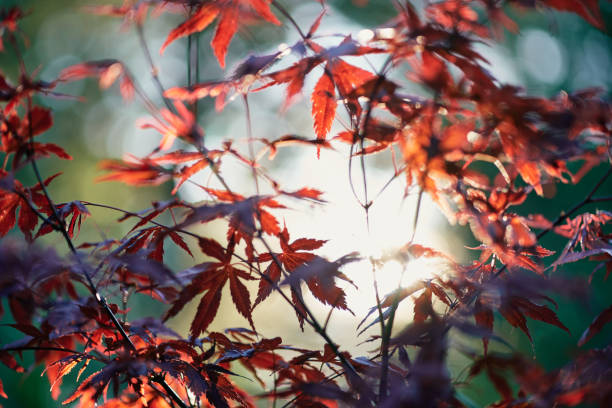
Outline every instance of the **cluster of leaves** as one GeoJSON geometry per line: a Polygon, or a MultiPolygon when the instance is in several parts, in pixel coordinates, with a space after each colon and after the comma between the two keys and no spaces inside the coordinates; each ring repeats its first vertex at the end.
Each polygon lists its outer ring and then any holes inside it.
{"type": "MultiPolygon", "coordinates": [[[[123,63],[116,60],[89,61],[66,68],[52,81],[35,80],[21,59],[19,20],[26,15],[17,8],[0,10],[0,52],[13,52],[21,70],[15,85],[0,72],[0,150],[5,158],[0,175],[0,237],[17,226],[25,240],[3,239],[0,246],[0,295],[23,339],[0,347],[0,362],[17,371],[25,370],[14,356],[33,349],[36,364],[45,365],[54,398],[59,397],[62,378],[78,366],[80,383],[66,402],[78,401],[80,407],[255,406],[254,398],[234,383],[234,367],[240,365],[265,387],[261,397],[300,407],[367,406],[463,407],[456,380],[450,376],[446,359],[453,331],[482,339],[483,350],[462,350],[472,361],[468,378],[485,372],[501,398],[496,407],[574,406],[586,401],[606,406],[612,402],[611,346],[581,352],[566,366],[549,373],[519,354],[489,352],[489,341],[503,341],[493,331],[496,313],[531,339],[527,317],[568,330],[550,305],[556,304],[546,293],[575,297],[585,295],[581,285],[548,276],[548,269],[589,257],[600,261],[608,276],[612,268],[612,244],[607,230],[612,214],[604,211],[577,214],[587,204],[611,200],[596,194],[610,174],[611,106],[595,89],[549,98],[526,96],[520,88],[499,82],[482,66],[486,61],[473,46],[519,28],[505,12],[511,7],[534,8],[536,1],[445,0],[429,3],[421,14],[408,3],[397,3],[397,17],[384,26],[366,31],[365,41],[343,35],[334,46],[322,46],[318,33],[326,8],[305,32],[276,0],[126,0],[122,6],[91,6],[89,12],[120,18],[140,36],[147,59],[153,64],[142,29],[150,13],[179,12],[186,19],[169,33],[159,53],[201,32],[217,20],[211,46],[222,68],[233,37],[242,24],[289,24],[301,38],[283,51],[247,57],[226,79],[164,89],[151,65],[164,107],[155,106],[123,63]],[[323,205],[323,193],[307,186],[290,192],[265,172],[250,147],[258,142],[274,156],[278,148],[291,144],[328,150],[335,143],[350,144],[349,165],[359,160],[366,181],[365,156],[391,152],[395,178],[405,176],[406,188],[431,196],[453,223],[468,224],[479,242],[480,259],[465,266],[406,237],[407,244],[391,256],[405,265],[416,257],[444,258],[446,266],[437,276],[381,296],[361,324],[381,329],[367,340],[377,345],[369,357],[355,357],[335,343],[306,302],[304,290],[330,309],[350,310],[341,281],[353,283],[341,270],[359,256],[353,253],[332,261],[315,253],[326,241],[302,237],[293,239],[277,213],[300,200],[323,205]],[[34,141],[53,125],[50,109],[33,104],[33,95],[54,96],[61,83],[95,76],[103,89],[118,81],[124,99],[140,98],[153,118],[140,124],[161,134],[160,146],[147,156],[100,164],[108,172],[101,178],[138,186],[176,181],[174,192],[197,172],[209,171],[217,186],[200,186],[210,199],[194,205],[175,198],[136,213],[86,201],[55,203],[46,188],[62,178],[42,178],[36,161],[46,157],[71,158],[59,145],[34,141]],[[286,135],[247,138],[251,154],[242,153],[236,137],[212,149],[196,116],[198,99],[213,97],[219,110],[234,98],[278,86],[286,88],[285,109],[302,93],[308,75],[318,77],[311,95],[314,138],[286,135]],[[531,194],[544,195],[546,187],[555,183],[577,183],[590,168],[606,165],[605,175],[587,197],[552,222],[537,214],[523,216],[513,211],[531,194]],[[322,351],[284,344],[280,337],[264,338],[257,331],[252,311],[273,296],[282,298],[301,326],[308,325],[326,342],[322,351]],[[92,205],[124,212],[119,221],[135,222],[126,236],[78,244],[77,235],[92,205]],[[106,297],[139,292],[170,306],[163,316],[130,321],[120,318],[126,311],[106,297]],[[257,195],[245,196],[233,190],[220,169],[225,161],[236,161],[252,169],[257,195]],[[225,292],[251,328],[227,328],[223,333],[210,330],[225,292]],[[164,245],[169,239],[193,258],[198,250],[208,260],[177,273],[164,264],[164,245]],[[199,302],[186,339],[164,324],[198,296],[199,302]],[[540,238],[551,231],[569,239],[560,256],[548,263],[543,259],[555,253],[539,244],[540,238]],[[70,251],[66,256],[36,244],[37,237],[57,233],[70,251]],[[226,238],[222,241],[193,232],[215,220],[225,220],[226,238]],[[414,302],[412,322],[404,327],[393,327],[398,306],[409,298],[414,302]],[[384,55],[387,61],[375,72],[346,61],[371,55],[384,55]],[[398,73],[403,65],[412,67],[405,79],[423,84],[424,95],[408,95],[398,73]],[[333,137],[328,136],[341,106],[346,112],[345,130],[333,137]],[[14,174],[30,166],[39,181],[25,187],[14,174]],[[495,164],[500,174],[492,179],[475,164],[485,161],[495,164]],[[158,220],[167,212],[176,221],[169,227],[158,220]],[[582,162],[582,169],[572,174],[566,163],[582,162]],[[255,298],[248,289],[249,280],[259,285],[255,298]],[[261,373],[273,374],[271,385],[261,373]]],[[[596,1],[542,0],[538,5],[575,13],[602,30],[605,26],[596,1]]],[[[578,342],[582,347],[612,319],[612,305],[597,316],[578,342]]],[[[360,199],[365,215],[373,204],[365,181],[360,199]]],[[[387,260],[372,259],[372,269],[387,260]]]]}

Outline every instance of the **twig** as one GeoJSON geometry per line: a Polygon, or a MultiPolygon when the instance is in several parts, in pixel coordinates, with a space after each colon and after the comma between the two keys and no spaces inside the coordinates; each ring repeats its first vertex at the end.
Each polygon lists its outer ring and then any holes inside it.
{"type": "MultiPolygon", "coordinates": [[[[612,165],[608,170],[600,179],[593,188],[584,199],[573,207],[566,213],[564,213],[557,217],[550,227],[542,231],[537,235],[537,239],[539,239],[545,235],[563,222],[563,221],[571,216],[578,210],[585,205],[594,202],[592,197],[597,191],[605,181],[612,173],[612,165]]],[[[601,199],[597,201],[606,201],[601,199]]]]}
{"type": "Polygon", "coordinates": [[[253,177],[257,195],[259,195],[260,191],[257,173],[257,170],[255,166],[255,155],[253,147],[253,135],[252,122],[249,102],[248,101],[248,95],[245,93],[242,94],[245,108],[247,127],[248,146],[251,164],[252,174],[253,177]]]}
{"type": "Polygon", "coordinates": [[[287,18],[294,27],[302,39],[306,41],[307,37],[301,29],[297,23],[286,9],[275,0],[273,0],[271,3],[283,16],[287,18]]]}
{"type": "Polygon", "coordinates": [[[165,90],[159,78],[158,73],[157,67],[155,65],[143,32],[143,27],[141,23],[137,23],[136,28],[139,40],[144,53],[151,70],[151,74],[154,82],[158,89],[161,95],[163,101],[166,106],[170,111],[174,113],[176,112],[174,108],[170,103],[168,99],[164,96],[165,90]]]}

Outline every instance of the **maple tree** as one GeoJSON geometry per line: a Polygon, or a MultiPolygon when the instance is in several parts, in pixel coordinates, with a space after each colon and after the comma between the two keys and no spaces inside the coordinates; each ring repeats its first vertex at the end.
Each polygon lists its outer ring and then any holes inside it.
{"type": "MultiPolygon", "coordinates": [[[[59,399],[65,376],[77,369],[77,382],[63,402],[83,407],[252,407],[260,401],[299,407],[470,407],[460,389],[483,372],[500,397],[494,407],[538,407],[612,404],[612,346],[587,348],[612,320],[612,304],[595,314],[591,323],[585,323],[570,362],[551,371],[515,349],[502,353],[492,343],[509,344],[499,333],[496,318],[520,330],[532,343],[534,334],[526,322],[536,319],[567,333],[571,331],[557,314],[557,295],[577,301],[588,297],[589,288],[612,273],[611,211],[586,211],[589,204],[608,205],[612,198],[601,193],[611,174],[612,109],[602,90],[590,89],[548,97],[529,96],[519,87],[502,83],[488,72],[475,45],[520,29],[508,11],[517,8],[533,14],[539,7],[573,13],[598,29],[606,30],[598,1],[550,0],[532,1],[440,0],[417,11],[410,2],[396,2],[397,16],[382,27],[368,27],[362,39],[342,34],[329,37],[318,34],[328,11],[322,1],[320,13],[306,30],[278,0],[127,0],[121,5],[88,5],[85,12],[122,19],[124,28],[136,30],[162,105],[158,106],[123,62],[115,59],[88,61],[65,67],[56,79],[40,80],[24,60],[21,23],[29,14],[16,7],[0,9],[0,52],[12,55],[20,73],[16,79],[0,71],[0,125],[3,166],[0,172],[0,314],[11,315],[10,327],[23,335],[18,341],[0,344],[0,363],[15,371],[25,372],[20,356],[33,351],[35,364],[44,366],[53,397],[59,399]],[[419,191],[414,226],[416,231],[422,195],[428,195],[452,223],[468,225],[478,243],[476,261],[463,263],[406,235],[405,245],[389,254],[369,258],[373,273],[391,258],[406,268],[417,258],[437,258],[443,265],[435,276],[380,294],[356,330],[372,347],[369,356],[355,357],[329,334],[328,324],[333,309],[353,313],[344,288],[355,284],[344,268],[365,255],[353,252],[332,260],[316,252],[328,241],[302,236],[283,220],[281,211],[303,202],[325,206],[325,192],[306,186],[289,190],[266,170],[264,156],[270,160],[288,144],[314,153],[348,144],[347,164],[362,172],[362,184],[349,180],[366,219],[377,196],[368,190],[366,157],[388,153],[392,163],[391,179],[403,178],[406,188],[419,191]],[[37,101],[62,95],[64,83],[96,78],[102,90],[117,84],[124,100],[143,104],[151,116],[138,124],[160,134],[160,144],[146,156],[102,161],[100,181],[118,181],[134,187],[176,182],[170,198],[137,212],[85,200],[56,202],[48,187],[63,180],[61,174],[43,175],[39,160],[70,160],[69,148],[38,140],[54,125],[52,111],[37,101]],[[297,32],[300,40],[269,54],[248,56],[221,80],[198,82],[190,73],[187,84],[164,89],[143,29],[151,15],[178,13],[183,20],[167,34],[159,55],[216,24],[210,46],[222,69],[236,33],[246,25],[284,25],[297,32]],[[198,115],[198,100],[214,97],[217,111],[241,98],[250,123],[248,96],[275,87],[284,89],[284,111],[303,93],[310,94],[312,137],[277,134],[234,136],[214,145],[205,135],[206,125],[198,115]],[[280,335],[265,337],[259,331],[253,311],[277,297],[297,319],[296,331],[309,327],[325,342],[320,350],[284,342],[280,335]],[[577,185],[592,168],[605,169],[588,192],[551,221],[540,214],[525,214],[524,202],[534,196],[557,200],[550,187],[560,183],[577,185]],[[80,228],[94,228],[91,207],[119,212],[119,222],[133,223],[126,234],[88,243],[79,239],[80,228]],[[126,319],[131,293],[140,293],[166,306],[163,316],[126,319]],[[249,327],[210,330],[227,296],[249,327]],[[256,195],[237,190],[231,173],[223,171],[226,162],[237,162],[251,171],[256,195]],[[590,278],[569,281],[553,271],[588,259],[598,263],[590,278]],[[192,301],[198,303],[187,335],[180,335],[166,324],[192,301]],[[170,241],[196,263],[177,273],[164,254],[170,241]],[[463,378],[452,377],[447,353],[455,347],[471,361],[463,378]],[[186,183],[197,185],[207,199],[193,204],[174,194],[186,183]],[[263,387],[257,394],[243,390],[238,373],[246,373],[263,387]],[[561,248],[545,248],[541,238],[554,233],[566,241],[561,248]],[[201,227],[221,222],[226,233],[222,240],[201,227]],[[330,310],[323,322],[312,309],[311,298],[330,310]],[[399,324],[400,304],[409,303],[410,323],[399,324]],[[373,56],[384,58],[379,68],[354,62],[373,56]],[[450,340],[457,334],[476,339],[468,348],[450,340]],[[53,233],[62,241],[54,246],[42,245],[40,238],[53,233]],[[406,83],[421,83],[423,95],[407,94],[406,83]],[[199,171],[211,175],[206,186],[193,181],[199,171]],[[30,186],[21,175],[28,168],[37,180],[30,186]],[[481,163],[494,163],[496,174],[482,170],[481,163]],[[345,129],[330,135],[336,121],[345,129]],[[605,268],[605,277],[593,273],[605,268]]],[[[190,50],[188,65],[197,70],[199,54],[190,50]]],[[[11,391],[0,380],[0,397],[10,398],[11,391]]]]}

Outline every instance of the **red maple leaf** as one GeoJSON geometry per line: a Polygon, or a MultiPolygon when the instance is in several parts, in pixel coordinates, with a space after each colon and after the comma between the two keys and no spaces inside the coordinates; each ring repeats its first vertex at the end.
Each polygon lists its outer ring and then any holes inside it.
{"type": "Polygon", "coordinates": [[[258,293],[254,304],[255,306],[267,298],[271,293],[275,286],[279,283],[281,275],[281,270],[277,262],[281,263],[288,272],[292,272],[305,263],[313,260],[317,256],[313,253],[304,251],[311,251],[319,248],[327,241],[313,239],[301,238],[289,243],[289,232],[285,226],[278,236],[282,251],[281,253],[266,253],[260,254],[256,261],[261,262],[271,262],[264,272],[265,277],[260,280],[258,293]]]}
{"type": "Polygon", "coordinates": [[[229,281],[231,296],[237,311],[247,319],[250,325],[254,328],[251,313],[251,304],[248,290],[241,280],[255,280],[247,272],[234,266],[232,260],[235,243],[234,239],[230,239],[227,249],[223,248],[217,241],[206,238],[201,238],[199,244],[203,253],[217,260],[216,262],[209,262],[195,266],[191,271],[197,271],[190,284],[181,291],[178,298],[173,304],[172,308],[166,313],[165,320],[175,315],[191,300],[200,293],[206,292],[200,301],[196,314],[191,324],[190,332],[193,337],[197,337],[204,332],[216,316],[219,307],[223,287],[229,281]]]}
{"type": "Polygon", "coordinates": [[[221,0],[223,1],[205,3],[184,22],[170,32],[160,50],[161,54],[169,44],[178,39],[203,30],[207,27],[219,16],[219,19],[211,45],[221,67],[225,67],[225,58],[229,44],[241,23],[251,17],[253,11],[260,17],[273,24],[279,25],[280,23],[271,11],[269,1],[265,0],[221,0]]]}
{"type": "Polygon", "coordinates": [[[327,134],[329,131],[336,113],[337,102],[335,96],[335,86],[327,71],[318,80],[311,97],[312,103],[312,114],[314,121],[314,128],[318,139],[325,139],[327,134]]]}

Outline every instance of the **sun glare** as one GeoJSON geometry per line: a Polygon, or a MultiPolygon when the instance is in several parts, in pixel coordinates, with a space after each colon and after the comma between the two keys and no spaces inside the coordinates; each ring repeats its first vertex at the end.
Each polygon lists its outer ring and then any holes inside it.
{"type": "MultiPolygon", "coordinates": [[[[292,234],[291,239],[304,238],[326,239],[327,243],[319,250],[319,254],[333,260],[356,251],[363,259],[345,266],[342,271],[353,281],[355,286],[345,283],[348,303],[357,315],[364,313],[376,304],[373,267],[371,260],[378,260],[375,273],[379,295],[383,297],[399,287],[407,287],[418,280],[429,279],[443,272],[439,260],[431,259],[411,258],[394,259],[392,254],[410,242],[413,235],[414,215],[417,209],[417,194],[412,194],[404,199],[404,185],[401,178],[396,179],[374,200],[367,217],[354,195],[349,183],[347,162],[340,157],[341,152],[322,150],[318,160],[313,155],[302,154],[294,158],[291,171],[291,186],[282,186],[288,190],[300,188],[306,186],[324,191],[325,204],[285,210],[279,219],[285,222],[292,234]]],[[[445,222],[433,202],[425,194],[421,202],[417,227],[413,243],[444,251],[448,249],[445,241],[438,231],[445,222]]],[[[368,171],[368,182],[372,191],[378,191],[389,178],[389,171],[371,167],[368,171]]],[[[206,198],[197,186],[186,184],[181,189],[181,195],[191,201],[206,198]]],[[[244,172],[242,189],[248,188],[252,180],[248,171],[241,167],[229,168],[224,171],[234,174],[244,172]]],[[[314,302],[313,307],[325,309],[324,305],[314,302]]],[[[207,180],[195,178],[203,184],[207,184],[207,180]]],[[[280,171],[286,172],[284,165],[280,171]]]]}
{"type": "MultiPolygon", "coordinates": [[[[357,316],[375,305],[374,277],[371,259],[389,258],[384,262],[378,262],[375,274],[380,296],[383,297],[400,286],[404,287],[422,279],[429,279],[442,272],[440,262],[434,259],[393,259],[389,255],[409,243],[413,233],[414,216],[417,205],[417,195],[413,194],[403,199],[404,185],[401,179],[396,180],[376,198],[369,211],[368,218],[352,192],[349,181],[347,162],[338,158],[339,152],[322,151],[319,161],[305,155],[296,163],[292,178],[296,183],[319,189],[326,193],[324,197],[329,203],[311,208],[307,217],[302,212],[288,212],[284,219],[294,232],[302,236],[329,240],[319,253],[333,260],[354,251],[358,251],[363,260],[346,265],[343,270],[359,289],[356,290],[346,283],[348,302],[357,316]]],[[[445,251],[445,241],[437,231],[444,222],[434,203],[424,194],[420,207],[417,229],[413,242],[445,251]]],[[[372,191],[377,191],[389,179],[389,172],[372,167],[368,172],[368,182],[372,191]]]]}

